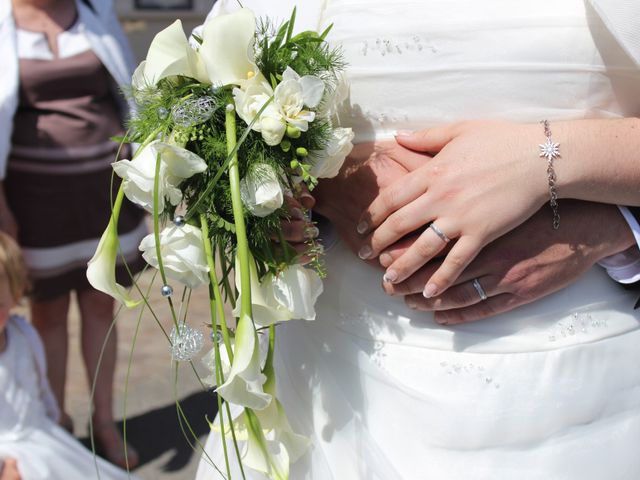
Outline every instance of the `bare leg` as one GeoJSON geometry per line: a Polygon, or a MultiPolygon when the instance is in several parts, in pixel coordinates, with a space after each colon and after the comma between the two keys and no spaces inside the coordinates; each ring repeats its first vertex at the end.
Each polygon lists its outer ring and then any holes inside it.
{"type": "MultiPolygon", "coordinates": [[[[87,289],[77,292],[78,301],[82,322],[82,332],[81,336],[82,352],[88,376],[91,386],[95,382],[93,419],[95,436],[108,460],[120,466],[125,466],[124,443],[114,423],[113,410],[113,384],[117,352],[117,338],[115,326],[111,331],[100,363],[100,354],[113,320],[113,314],[114,302],[112,298],[101,292],[91,289],[87,289]]],[[[130,467],[134,467],[138,462],[137,454],[129,447],[128,454],[128,462],[130,467]]]]}
{"type": "Polygon", "coordinates": [[[54,394],[62,412],[64,412],[64,395],[66,379],[66,371],[68,351],[68,334],[67,323],[70,295],[68,294],[46,301],[31,301],[31,311],[32,323],[38,331],[44,344],[48,369],[48,378],[54,394]]]}

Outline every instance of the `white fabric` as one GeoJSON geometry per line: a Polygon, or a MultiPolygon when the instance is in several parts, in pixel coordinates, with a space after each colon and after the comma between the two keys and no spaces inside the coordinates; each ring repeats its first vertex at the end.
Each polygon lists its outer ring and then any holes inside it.
{"type": "MultiPolygon", "coordinates": [[[[127,40],[118,22],[111,0],[91,0],[93,10],[80,0],[76,0],[79,16],[79,24],[84,26],[84,33],[92,49],[113,78],[116,85],[121,88],[129,85],[135,62],[127,40]]],[[[0,181],[5,177],[8,157],[11,146],[13,119],[18,103],[18,88],[19,82],[18,71],[17,30],[12,14],[12,1],[0,1],[0,56],[2,63],[0,70],[0,181]]],[[[123,102],[122,111],[127,112],[127,107],[123,102]]],[[[120,99],[120,93],[116,91],[116,98],[120,99]]]]}
{"type": "Polygon", "coordinates": [[[602,259],[599,264],[605,268],[610,277],[619,282],[625,284],[631,284],[640,281],[640,225],[628,208],[624,207],[619,207],[621,212],[632,231],[637,245],[624,252],[602,259]]]}
{"type": "Polygon", "coordinates": [[[50,403],[52,395],[44,374],[44,357],[41,344],[34,329],[19,317],[12,317],[6,325],[7,343],[6,349],[0,355],[0,459],[11,457],[16,459],[22,480],[99,478],[110,480],[124,480],[129,478],[128,473],[96,457],[67,432],[53,421],[50,403]]]}
{"type": "MultiPolygon", "coordinates": [[[[448,480],[566,480],[637,479],[640,471],[640,368],[640,312],[632,310],[636,297],[611,280],[599,266],[592,269],[570,287],[544,299],[488,320],[450,328],[436,325],[429,314],[412,311],[399,299],[385,296],[380,289],[382,272],[362,263],[340,243],[327,251],[327,277],[314,322],[291,322],[278,327],[277,353],[278,391],[294,429],[311,437],[313,445],[309,453],[292,467],[291,480],[429,479],[448,480]]],[[[446,122],[476,118],[496,118],[527,122],[635,115],[640,114],[640,69],[590,6],[581,0],[540,0],[536,2],[457,0],[392,1],[384,0],[327,0],[319,22],[320,28],[335,24],[329,39],[344,46],[351,86],[350,107],[341,114],[343,126],[353,126],[359,142],[390,137],[395,130],[422,128],[446,122]]],[[[219,435],[211,433],[206,449],[222,468],[219,435]]],[[[200,480],[219,478],[203,459],[196,478],[200,480]]],[[[277,13],[290,9],[290,1],[268,2],[277,13]]],[[[630,2],[620,1],[631,17],[638,8],[630,2]]],[[[243,1],[250,9],[258,2],[243,1]]]]}

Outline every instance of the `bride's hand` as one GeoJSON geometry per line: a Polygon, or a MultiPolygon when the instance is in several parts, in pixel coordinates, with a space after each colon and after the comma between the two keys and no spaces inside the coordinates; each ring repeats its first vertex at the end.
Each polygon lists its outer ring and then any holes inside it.
{"type": "MultiPolygon", "coordinates": [[[[449,325],[474,321],[508,311],[521,305],[533,302],[570,284],[602,258],[621,252],[631,247],[637,249],[632,232],[616,206],[568,200],[563,203],[563,221],[564,229],[548,231],[549,213],[545,207],[522,225],[488,245],[481,252],[449,289],[441,295],[428,299],[423,297],[422,292],[425,282],[439,267],[440,262],[434,261],[425,266],[401,284],[382,283],[385,291],[392,295],[403,295],[408,305],[415,309],[434,312],[437,323],[449,325]],[[473,283],[474,278],[478,281],[488,298],[482,301],[473,283]]],[[[388,266],[409,247],[406,243],[392,248],[379,258],[384,266],[388,266]]]]}
{"type": "Polygon", "coordinates": [[[356,144],[337,177],[329,179],[323,179],[312,193],[316,199],[314,211],[329,219],[336,228],[340,236],[353,251],[357,252],[362,240],[354,228],[361,213],[384,188],[403,178],[408,173],[424,165],[431,157],[422,153],[417,153],[401,146],[394,140],[356,144]]]}
{"type": "MultiPolygon", "coordinates": [[[[359,218],[358,231],[362,234],[370,233],[359,253],[362,258],[371,259],[408,234],[429,225],[410,248],[387,268],[384,280],[394,283],[402,282],[442,251],[450,240],[457,240],[441,265],[427,281],[424,291],[425,297],[432,297],[441,293],[449,287],[485,245],[524,222],[548,200],[546,161],[538,157],[538,146],[545,138],[541,125],[525,125],[501,122],[476,121],[453,124],[412,133],[398,134],[398,143],[415,151],[426,152],[437,152],[433,159],[400,180],[385,188],[359,218]]],[[[552,218],[549,210],[548,226],[541,226],[545,231],[552,232],[552,218]]]]}

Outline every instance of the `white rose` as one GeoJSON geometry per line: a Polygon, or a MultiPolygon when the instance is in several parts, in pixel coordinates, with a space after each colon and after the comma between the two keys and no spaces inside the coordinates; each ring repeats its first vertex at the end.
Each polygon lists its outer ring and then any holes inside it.
{"type": "MultiPolygon", "coordinates": [[[[173,225],[160,232],[160,251],[165,272],[168,277],[178,281],[191,288],[195,288],[202,284],[209,284],[208,267],[203,245],[202,233],[197,227],[186,224],[180,227],[173,225]]],[[[143,253],[143,259],[153,267],[158,268],[158,261],[154,234],[148,234],[141,242],[139,248],[143,253]]]]}
{"type": "Polygon", "coordinates": [[[277,174],[273,167],[267,164],[255,164],[246,177],[242,179],[240,184],[242,201],[248,210],[254,215],[258,217],[264,217],[272,213],[278,209],[283,205],[283,191],[277,174]]]}
{"type": "Polygon", "coordinates": [[[331,134],[331,137],[324,151],[312,151],[309,157],[312,166],[310,170],[311,175],[317,178],[332,178],[336,176],[340,170],[346,157],[350,154],[353,148],[352,142],[354,134],[351,128],[334,128],[331,134]]]}
{"type": "Polygon", "coordinates": [[[157,156],[160,155],[160,163],[158,190],[158,209],[160,214],[164,209],[166,197],[172,205],[177,205],[182,200],[182,192],[177,188],[183,180],[206,170],[207,166],[205,161],[195,154],[183,148],[158,141],[154,141],[138,152],[132,160],[122,160],[112,164],[115,173],[123,179],[123,189],[125,194],[130,201],[141,206],[151,213],[153,212],[154,184],[157,156]]]}
{"type": "MultiPolygon", "coordinates": [[[[242,88],[234,88],[233,93],[236,110],[241,119],[248,125],[257,117],[258,113],[274,94],[273,90],[260,72],[259,74],[246,81],[242,88]]],[[[286,130],[286,122],[275,104],[270,102],[260,116],[252,126],[252,130],[262,133],[262,137],[268,145],[273,146],[277,145],[281,142],[286,130]]]]}
{"type": "Polygon", "coordinates": [[[292,69],[287,67],[282,76],[282,80],[275,89],[275,102],[279,110],[286,122],[302,131],[308,131],[308,123],[312,122],[316,114],[312,111],[304,109],[304,107],[313,108],[317,107],[322,98],[324,90],[324,83],[320,78],[308,75],[301,77],[292,69]]]}

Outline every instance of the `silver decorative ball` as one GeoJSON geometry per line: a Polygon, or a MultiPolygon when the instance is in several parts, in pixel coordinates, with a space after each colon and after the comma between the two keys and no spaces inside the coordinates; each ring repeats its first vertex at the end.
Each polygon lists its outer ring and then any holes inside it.
{"type": "Polygon", "coordinates": [[[181,215],[178,215],[174,217],[173,222],[175,226],[180,227],[184,226],[186,222],[185,217],[181,215]]]}
{"type": "Polygon", "coordinates": [[[227,112],[231,112],[235,110],[235,106],[232,104],[227,104],[225,108],[227,112]]]}
{"type": "Polygon", "coordinates": [[[211,332],[210,337],[211,335],[211,341],[215,343],[220,344],[223,342],[223,338],[222,334],[220,330],[215,331],[217,332],[211,332]]]}
{"type": "Polygon", "coordinates": [[[168,117],[169,113],[169,111],[164,107],[159,107],[157,112],[159,117],[162,119],[166,119],[168,117]]]}
{"type": "Polygon", "coordinates": [[[200,331],[185,324],[180,324],[177,330],[175,325],[170,333],[171,349],[172,358],[177,361],[189,361],[201,350],[204,344],[204,335],[200,331]]]}
{"type": "Polygon", "coordinates": [[[170,297],[173,293],[173,288],[169,285],[163,285],[161,289],[161,295],[164,297],[170,297]]]}

